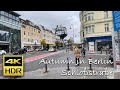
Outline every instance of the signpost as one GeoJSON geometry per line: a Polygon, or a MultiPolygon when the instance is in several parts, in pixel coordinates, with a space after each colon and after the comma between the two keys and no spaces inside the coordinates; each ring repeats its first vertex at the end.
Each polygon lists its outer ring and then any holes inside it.
{"type": "Polygon", "coordinates": [[[119,66],[120,60],[120,37],[119,33],[120,27],[120,11],[112,11],[113,16],[113,20],[114,28],[112,34],[113,40],[112,38],[113,48],[113,52],[114,56],[113,54],[114,57],[112,58],[116,59],[114,61],[114,65],[115,69],[119,69],[120,71],[120,64],[119,66]]]}

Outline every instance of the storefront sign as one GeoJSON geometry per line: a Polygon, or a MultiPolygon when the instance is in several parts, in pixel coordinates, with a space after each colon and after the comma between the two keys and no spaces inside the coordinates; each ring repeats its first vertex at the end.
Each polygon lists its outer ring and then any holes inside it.
{"type": "Polygon", "coordinates": [[[94,42],[89,42],[89,53],[94,53],[95,52],[94,49],[94,42]]]}
{"type": "Polygon", "coordinates": [[[115,31],[116,31],[120,30],[120,11],[112,11],[113,17],[114,30],[115,31]]]}

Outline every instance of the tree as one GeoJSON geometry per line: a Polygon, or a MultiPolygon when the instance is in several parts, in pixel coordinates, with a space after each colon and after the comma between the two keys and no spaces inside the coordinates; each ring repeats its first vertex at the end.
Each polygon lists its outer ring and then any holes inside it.
{"type": "Polygon", "coordinates": [[[60,46],[63,46],[63,42],[60,42],[60,46]]]}
{"type": "Polygon", "coordinates": [[[44,39],[41,41],[41,45],[46,46],[47,45],[45,39],[44,39]]]}
{"type": "Polygon", "coordinates": [[[58,41],[56,41],[55,44],[55,46],[59,47],[60,46],[60,42],[58,41]]]}
{"type": "Polygon", "coordinates": [[[70,39],[66,41],[68,42],[66,43],[71,44],[72,42],[72,40],[70,39]]]}

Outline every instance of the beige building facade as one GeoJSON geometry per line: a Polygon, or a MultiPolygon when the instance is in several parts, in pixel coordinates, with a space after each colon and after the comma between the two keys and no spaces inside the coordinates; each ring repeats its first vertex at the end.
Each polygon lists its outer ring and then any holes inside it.
{"type": "Polygon", "coordinates": [[[101,46],[104,49],[108,48],[112,48],[112,32],[113,24],[112,15],[112,11],[81,11],[80,14],[80,23],[81,21],[80,29],[80,33],[81,43],[84,43],[84,47],[85,45],[86,49],[89,49],[88,43],[90,42],[94,42],[94,49],[97,51],[101,50],[100,49],[101,46]]]}
{"type": "Polygon", "coordinates": [[[41,31],[39,27],[30,21],[29,20],[25,20],[21,19],[20,22],[21,20],[21,38],[22,48],[25,47],[29,50],[36,49],[40,48],[41,46],[42,37],[41,39],[42,36],[41,35],[41,31]]]}
{"type": "Polygon", "coordinates": [[[41,25],[39,25],[39,26],[41,30],[41,35],[42,39],[41,37],[42,40],[45,39],[47,45],[55,45],[55,42],[58,40],[60,40],[60,37],[53,33],[53,31],[48,29],[41,25]]]}

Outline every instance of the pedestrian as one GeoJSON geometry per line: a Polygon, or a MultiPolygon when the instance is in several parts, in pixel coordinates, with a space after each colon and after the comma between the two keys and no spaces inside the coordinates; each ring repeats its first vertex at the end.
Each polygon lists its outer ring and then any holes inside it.
{"type": "Polygon", "coordinates": [[[102,52],[99,54],[102,54],[103,49],[101,45],[100,51],[102,52]]]}
{"type": "Polygon", "coordinates": [[[68,46],[66,46],[66,54],[68,51],[68,46]]]}
{"type": "Polygon", "coordinates": [[[84,47],[83,47],[82,51],[83,57],[85,57],[86,51],[84,47]]]}
{"type": "Polygon", "coordinates": [[[74,52],[76,65],[77,66],[81,65],[80,64],[80,49],[77,47],[74,48],[74,52]]]}
{"type": "Polygon", "coordinates": [[[24,52],[25,55],[27,51],[26,47],[25,46],[23,50],[24,52]]]}

